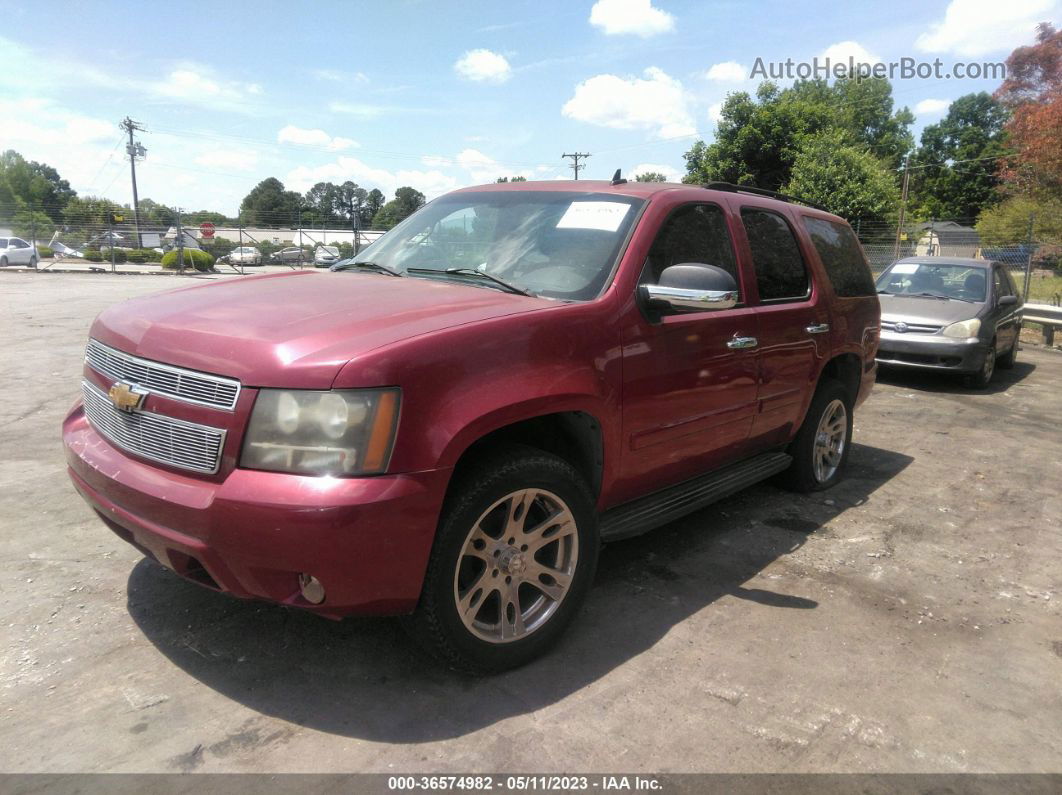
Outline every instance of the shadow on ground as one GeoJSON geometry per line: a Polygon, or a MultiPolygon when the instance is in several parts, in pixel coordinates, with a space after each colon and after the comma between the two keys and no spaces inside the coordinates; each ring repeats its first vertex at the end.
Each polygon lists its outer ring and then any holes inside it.
{"type": "Polygon", "coordinates": [[[1030,376],[1036,370],[1036,365],[1019,358],[1012,369],[1008,370],[998,368],[992,380],[986,388],[980,389],[969,386],[963,376],[952,373],[926,369],[910,368],[883,365],[879,366],[877,380],[883,383],[894,385],[899,387],[943,394],[950,393],[959,394],[988,395],[1001,393],[1030,376]]]}
{"type": "Polygon", "coordinates": [[[678,623],[726,596],[752,601],[771,609],[814,609],[819,605],[810,598],[742,586],[769,564],[801,547],[807,536],[844,510],[862,503],[914,460],[899,453],[856,444],[852,448],[848,478],[827,493],[802,497],[763,484],[639,538],[611,544],[603,550],[595,585],[586,608],[559,645],[547,656],[513,673],[482,679],[464,678],[421,656],[393,619],[349,619],[339,624],[291,609],[240,601],[187,582],[146,559],[134,566],[128,582],[128,611],[146,637],[175,664],[207,686],[256,711],[325,732],[383,742],[421,743],[464,735],[515,715],[535,711],[570,695],[652,647],[678,623]]]}

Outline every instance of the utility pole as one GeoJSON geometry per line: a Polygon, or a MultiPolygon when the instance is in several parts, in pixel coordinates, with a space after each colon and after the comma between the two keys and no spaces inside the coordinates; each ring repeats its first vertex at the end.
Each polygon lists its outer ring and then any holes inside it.
{"type": "MultiPolygon", "coordinates": [[[[1027,242],[1027,253],[1025,267],[1023,294],[1023,301],[1027,301],[1030,287],[1031,277],[1031,266],[1033,247],[1034,226],[1036,217],[1035,213],[1031,213],[1029,219],[1027,242]]],[[[1044,326],[1045,331],[1049,326],[1044,326]]]]}
{"type": "Polygon", "coordinates": [[[904,172],[900,211],[898,217],[897,229],[894,250],[894,260],[899,259],[899,251],[908,195],[910,171],[909,170],[909,161],[910,155],[906,154],[904,162],[904,172]]]}
{"type": "Polygon", "coordinates": [[[184,248],[183,239],[182,216],[182,208],[176,208],[176,242],[179,260],[178,269],[178,273],[183,273],[184,267],[184,248]]]}
{"type": "Polygon", "coordinates": [[[134,131],[143,131],[144,127],[127,116],[118,125],[127,132],[129,141],[126,147],[130,162],[131,168],[134,221],[136,244],[137,249],[142,248],[142,241],[139,226],[138,197],[136,179],[135,162],[138,157],[142,159],[146,156],[146,148],[134,139],[134,131]]]}
{"type": "Polygon", "coordinates": [[[562,154],[562,158],[570,158],[573,160],[571,167],[574,172],[574,179],[578,180],[580,170],[586,167],[585,165],[580,165],[580,159],[586,159],[592,155],[589,153],[582,153],[576,152],[574,153],[566,153],[562,154]]]}

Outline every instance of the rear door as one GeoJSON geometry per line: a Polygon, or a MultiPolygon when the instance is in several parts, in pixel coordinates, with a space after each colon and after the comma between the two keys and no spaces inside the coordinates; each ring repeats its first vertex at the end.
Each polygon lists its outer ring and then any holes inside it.
{"type": "Polygon", "coordinates": [[[819,290],[791,217],[776,207],[746,203],[740,209],[741,225],[755,278],[760,376],[756,411],[751,430],[752,448],[763,449],[788,441],[795,425],[800,422],[823,359],[829,355],[831,320],[823,292],[819,290]]]}
{"type": "Polygon", "coordinates": [[[705,202],[681,204],[664,219],[652,245],[642,276],[642,283],[656,283],[662,270],[672,265],[691,263],[715,265],[732,273],[739,286],[739,303],[734,309],[665,315],[653,323],[635,308],[632,322],[623,325],[623,428],[624,446],[620,490],[632,496],[685,480],[743,456],[756,406],[758,373],[755,311],[744,303],[748,285],[735,255],[733,222],[720,204],[705,202]]]}

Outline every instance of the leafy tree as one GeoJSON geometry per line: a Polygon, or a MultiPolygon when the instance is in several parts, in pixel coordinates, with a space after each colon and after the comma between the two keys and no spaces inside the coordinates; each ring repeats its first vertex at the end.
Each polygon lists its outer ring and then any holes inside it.
{"type": "Polygon", "coordinates": [[[988,246],[1012,245],[1027,242],[1029,233],[1029,222],[1033,221],[1033,239],[1040,244],[1062,244],[1062,198],[1043,199],[1026,196],[1016,196],[1008,199],[998,205],[983,212],[977,222],[976,228],[983,243],[988,246]]]}
{"type": "Polygon", "coordinates": [[[790,181],[793,165],[803,143],[809,138],[829,129],[839,129],[847,143],[870,153],[889,165],[898,164],[901,154],[909,150],[912,140],[908,129],[915,119],[906,107],[893,112],[892,88],[887,80],[872,78],[859,80],[837,80],[832,86],[822,80],[800,81],[783,90],[769,80],[761,83],[754,98],[744,92],[730,93],[724,103],[715,141],[710,145],[698,140],[685,155],[688,173],[684,180],[689,183],[723,181],[777,190],[790,181]]]}
{"type": "Polygon", "coordinates": [[[151,226],[168,227],[176,223],[176,212],[166,205],[160,204],[149,198],[139,199],[139,217],[142,225],[151,226]]]}
{"type": "Polygon", "coordinates": [[[1062,197],[1062,30],[1056,30],[1049,22],[1038,25],[1036,44],[1017,48],[1007,59],[1007,78],[996,92],[995,97],[1013,111],[1006,129],[1010,148],[1017,153],[1008,160],[1001,173],[1011,192],[1040,194],[1052,197],[1062,197]]]}
{"type": "Polygon", "coordinates": [[[60,220],[63,208],[76,194],[67,181],[61,178],[55,169],[45,164],[26,160],[15,150],[7,150],[0,157],[0,209],[9,212],[23,208],[30,208],[43,211],[54,221],[60,220]]]}
{"type": "Polygon", "coordinates": [[[88,196],[89,197],[74,197],[67,203],[62,212],[62,220],[66,229],[82,238],[87,239],[106,230],[110,225],[110,218],[113,213],[125,214],[127,209],[105,198],[88,196]]]}
{"type": "Polygon", "coordinates": [[[667,177],[663,174],[659,172],[654,172],[650,171],[639,174],[634,177],[636,182],[656,182],[660,183],[667,182],[667,177]]]}
{"type": "Polygon", "coordinates": [[[271,177],[259,182],[241,202],[240,216],[244,223],[252,226],[273,227],[288,225],[295,222],[303,202],[302,196],[294,191],[287,191],[278,179],[271,177]]]}
{"type": "Polygon", "coordinates": [[[986,92],[964,95],[952,103],[946,116],[941,122],[925,127],[921,137],[921,145],[911,160],[914,211],[920,216],[962,220],[975,218],[983,209],[996,203],[1002,198],[998,192],[997,161],[1006,151],[1003,128],[1008,116],[1006,108],[986,92]]]}
{"type": "Polygon", "coordinates": [[[30,240],[43,238],[46,240],[50,238],[55,228],[55,221],[48,215],[38,210],[23,209],[16,212],[12,220],[12,229],[16,236],[30,240]]]}
{"type": "Polygon", "coordinates": [[[362,225],[368,224],[372,219],[365,217],[365,205],[368,193],[356,183],[348,180],[338,186],[337,193],[338,204],[337,213],[348,222],[352,221],[357,216],[362,225]]]}
{"type": "Polygon", "coordinates": [[[873,226],[879,226],[887,222],[897,205],[898,192],[893,173],[872,153],[852,144],[843,130],[831,129],[806,139],[795,157],[790,179],[783,189],[785,193],[812,201],[853,222],[858,219],[873,226]]]}
{"type": "Polygon", "coordinates": [[[375,188],[369,191],[364,201],[363,209],[364,213],[363,218],[370,224],[374,223],[375,216],[379,213],[385,202],[385,196],[379,189],[375,188]]]}
{"type": "Polygon", "coordinates": [[[425,195],[411,187],[399,187],[395,194],[395,198],[383,205],[374,217],[372,223],[373,227],[380,229],[390,229],[425,204],[425,195]]]}

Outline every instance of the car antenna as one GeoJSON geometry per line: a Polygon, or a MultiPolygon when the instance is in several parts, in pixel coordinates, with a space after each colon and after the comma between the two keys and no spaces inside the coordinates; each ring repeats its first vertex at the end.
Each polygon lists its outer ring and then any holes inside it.
{"type": "Polygon", "coordinates": [[[611,181],[611,185],[616,186],[614,185],[626,184],[627,180],[621,176],[621,169],[617,169],[615,172],[611,181]]]}

